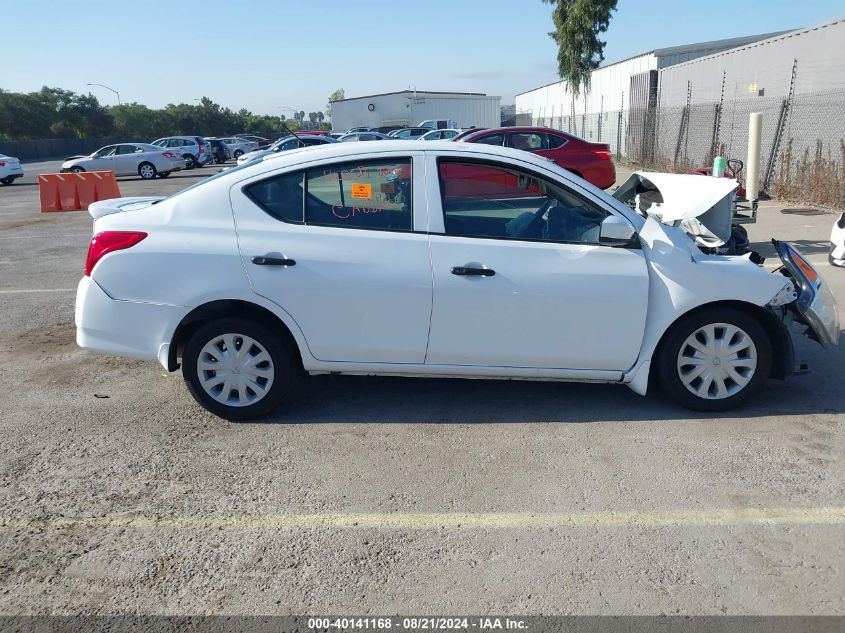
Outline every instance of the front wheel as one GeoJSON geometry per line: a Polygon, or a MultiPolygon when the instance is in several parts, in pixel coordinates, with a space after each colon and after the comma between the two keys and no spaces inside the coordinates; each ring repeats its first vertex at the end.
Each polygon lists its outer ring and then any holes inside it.
{"type": "Polygon", "coordinates": [[[772,361],[772,348],[767,333],[756,318],[738,309],[713,307],[699,311],[680,320],[667,334],[656,357],[657,378],[667,395],[681,405],[694,410],[711,411],[722,411],[738,406],[746,401],[762,388],[769,375],[772,361]]]}
{"type": "Polygon", "coordinates": [[[198,403],[215,415],[231,420],[247,420],[267,415],[295,391],[301,372],[296,352],[288,342],[260,323],[240,318],[224,318],[199,327],[186,344],[182,365],[183,377],[189,390],[198,403]]]}
{"type": "Polygon", "coordinates": [[[138,169],[138,173],[141,178],[145,180],[150,180],[155,178],[157,174],[157,171],[154,165],[148,162],[144,162],[139,165],[138,169]]]}
{"type": "Polygon", "coordinates": [[[72,173],[76,174],[80,173],[85,172],[85,169],[79,166],[75,166],[68,170],[72,173]]]}
{"type": "Polygon", "coordinates": [[[241,150],[235,150],[234,154],[233,155],[234,159],[236,160],[245,153],[241,150]]]}

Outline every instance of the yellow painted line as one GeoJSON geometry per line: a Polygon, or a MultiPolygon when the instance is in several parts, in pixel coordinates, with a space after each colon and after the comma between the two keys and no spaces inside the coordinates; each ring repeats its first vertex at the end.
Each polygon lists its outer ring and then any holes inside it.
{"type": "Polygon", "coordinates": [[[328,527],[333,528],[433,528],[446,527],[466,529],[489,528],[556,528],[650,526],[656,527],[691,526],[806,525],[845,525],[845,507],[810,507],[804,508],[714,509],[710,510],[662,511],[616,511],[573,513],[452,513],[412,514],[408,513],[267,515],[228,517],[183,516],[179,517],[129,517],[51,518],[47,519],[12,517],[0,518],[0,529],[45,529],[136,528],[241,529],[268,528],[293,529],[328,527]]]}

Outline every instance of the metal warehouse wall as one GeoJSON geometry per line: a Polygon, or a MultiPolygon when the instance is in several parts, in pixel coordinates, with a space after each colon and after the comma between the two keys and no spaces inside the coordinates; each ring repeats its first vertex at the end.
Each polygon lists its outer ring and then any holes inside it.
{"type": "Polygon", "coordinates": [[[454,95],[417,92],[403,92],[403,93],[357,98],[332,103],[332,126],[334,130],[341,131],[360,126],[379,127],[383,125],[402,124],[414,125],[426,119],[453,119],[462,127],[476,126],[483,127],[497,127],[500,123],[500,96],[454,95]],[[374,106],[373,112],[368,109],[369,103],[374,106]]]}
{"type": "Polygon", "coordinates": [[[719,102],[722,98],[722,84],[724,76],[724,99],[740,99],[759,96],[772,97],[788,96],[793,69],[793,60],[797,60],[794,94],[811,93],[845,89],[845,19],[820,26],[801,30],[659,70],[660,107],[682,106],[686,104],[688,83],[692,102],[719,102]]]}
{"type": "MultiPolygon", "coordinates": [[[[581,94],[575,103],[576,115],[605,111],[619,110],[623,108],[622,100],[629,89],[630,76],[658,68],[658,59],[652,52],[600,68],[592,73],[590,92],[581,94]]],[[[559,81],[515,96],[516,113],[531,113],[532,119],[557,119],[571,114],[571,93],[567,82],[559,81]]]]}

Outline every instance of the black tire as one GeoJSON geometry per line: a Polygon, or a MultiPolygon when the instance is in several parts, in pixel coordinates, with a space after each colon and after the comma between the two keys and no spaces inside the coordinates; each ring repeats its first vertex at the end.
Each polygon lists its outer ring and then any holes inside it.
{"type": "Polygon", "coordinates": [[[142,179],[147,180],[152,180],[156,178],[157,174],[157,170],[153,164],[146,161],[139,164],[138,169],[138,174],[142,179]]]}
{"type": "MultiPolygon", "coordinates": [[[[716,306],[697,311],[674,324],[664,337],[655,358],[656,366],[656,376],[665,393],[673,400],[686,408],[702,411],[724,411],[741,405],[762,389],[769,375],[772,362],[772,348],[770,340],[764,328],[754,316],[737,308],[716,306]],[[702,397],[695,394],[684,385],[681,376],[683,366],[679,367],[679,358],[682,351],[688,353],[695,350],[684,344],[688,338],[701,329],[712,324],[724,324],[738,328],[750,338],[756,353],[756,366],[748,376],[741,376],[749,381],[742,387],[731,378],[721,381],[728,390],[740,387],[734,394],[719,398],[712,391],[717,390],[718,384],[715,380],[707,388],[709,397],[702,397]]],[[[709,384],[705,380],[697,378],[691,382],[692,388],[701,388],[709,384]]],[[[718,338],[719,327],[713,329],[717,334],[716,340],[724,340],[725,328],[721,329],[723,336],[718,338]]],[[[738,372],[748,371],[746,368],[739,368],[738,372]]],[[[750,354],[751,350],[740,353],[750,354]]],[[[726,352],[724,356],[732,355],[726,352]]],[[[721,357],[718,364],[722,364],[721,357]]]]}
{"type": "Polygon", "coordinates": [[[0,179],[0,183],[5,186],[12,185],[15,179],[16,178],[10,177],[5,177],[7,178],[0,179]]]}
{"type": "Polygon", "coordinates": [[[190,170],[196,168],[196,160],[194,156],[190,154],[183,154],[183,158],[186,162],[186,169],[190,170]]]}
{"type": "MultiPolygon", "coordinates": [[[[302,371],[297,350],[287,339],[260,323],[250,320],[232,317],[212,321],[200,327],[192,334],[185,347],[182,364],[183,377],[190,392],[200,405],[212,413],[227,420],[238,421],[254,419],[267,415],[295,393],[302,375],[302,371]],[[216,372],[206,371],[201,379],[197,364],[204,347],[216,338],[229,333],[244,337],[250,337],[269,354],[273,377],[266,394],[254,403],[241,406],[231,406],[212,397],[202,384],[202,379],[211,380],[217,376],[216,372]]],[[[231,387],[226,397],[230,398],[238,391],[231,387]]],[[[221,396],[226,383],[220,389],[221,396]]]]}
{"type": "Polygon", "coordinates": [[[237,151],[236,149],[233,155],[234,159],[237,160],[240,156],[244,154],[244,153],[242,150],[238,149],[237,151]]]}
{"type": "Polygon", "coordinates": [[[81,173],[86,171],[85,169],[79,166],[75,166],[69,169],[70,173],[81,173]]]}
{"type": "Polygon", "coordinates": [[[172,172],[168,171],[166,172],[159,172],[158,175],[159,178],[166,178],[170,176],[172,172]]]}

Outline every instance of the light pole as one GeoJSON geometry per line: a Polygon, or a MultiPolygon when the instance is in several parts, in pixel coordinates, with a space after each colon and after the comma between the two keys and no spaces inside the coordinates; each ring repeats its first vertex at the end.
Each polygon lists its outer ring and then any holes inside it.
{"type": "Polygon", "coordinates": [[[96,86],[104,88],[112,92],[117,96],[118,104],[118,105],[122,105],[121,104],[119,92],[110,87],[103,84],[95,83],[88,83],[85,85],[90,86],[96,86]]]}

